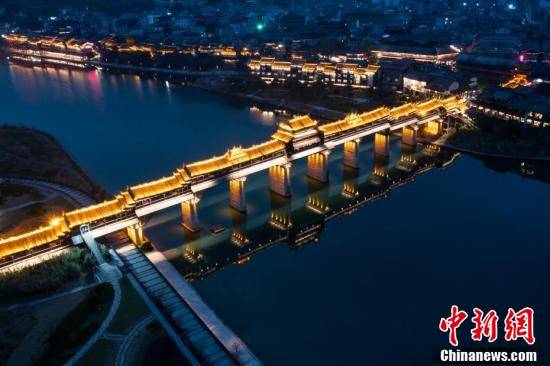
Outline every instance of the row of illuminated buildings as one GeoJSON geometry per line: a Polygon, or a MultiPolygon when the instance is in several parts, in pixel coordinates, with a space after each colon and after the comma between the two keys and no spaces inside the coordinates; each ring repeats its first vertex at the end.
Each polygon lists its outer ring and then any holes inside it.
{"type": "Polygon", "coordinates": [[[302,83],[309,84],[317,82],[338,86],[348,86],[360,88],[370,88],[375,87],[375,83],[379,67],[374,65],[363,67],[355,63],[341,63],[321,62],[317,63],[300,61],[283,61],[268,57],[264,57],[258,60],[250,60],[247,64],[250,74],[258,77],[268,83],[275,81],[284,81],[292,79],[296,80],[302,83]]]}
{"type": "Polygon", "coordinates": [[[491,87],[484,91],[471,101],[471,111],[476,111],[481,114],[500,120],[521,123],[529,126],[546,128],[550,127],[550,97],[542,85],[536,86],[520,86],[513,88],[504,86],[496,87],[498,86],[491,87]]]}
{"type": "Polygon", "coordinates": [[[63,66],[81,67],[85,67],[87,63],[94,54],[94,44],[90,42],[72,38],[66,40],[51,36],[31,37],[23,35],[10,34],[1,36],[9,51],[11,59],[26,64],[42,64],[44,63],[63,66]]]}
{"type": "MultiPolygon", "coordinates": [[[[233,46],[206,45],[190,46],[160,44],[138,43],[121,38],[108,37],[96,42],[52,36],[36,35],[9,34],[2,36],[2,44],[7,51],[11,60],[32,65],[41,64],[82,67],[88,67],[91,60],[127,64],[138,66],[177,68],[184,68],[193,64],[193,59],[206,58],[216,60],[219,65],[234,64],[240,56],[247,57],[254,54],[245,47],[238,49],[233,46]]],[[[218,65],[209,65],[214,67],[218,65]]]]}

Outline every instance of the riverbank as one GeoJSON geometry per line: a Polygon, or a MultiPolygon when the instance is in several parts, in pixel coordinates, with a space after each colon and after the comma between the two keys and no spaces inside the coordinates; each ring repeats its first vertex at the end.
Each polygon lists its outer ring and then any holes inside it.
{"type": "Polygon", "coordinates": [[[300,114],[307,114],[320,119],[329,121],[341,119],[345,117],[346,113],[308,103],[291,101],[284,98],[270,98],[261,96],[254,93],[239,92],[231,89],[227,84],[220,83],[218,79],[202,78],[192,84],[192,86],[212,93],[234,97],[256,104],[267,106],[272,108],[288,110],[300,114]]]}
{"type": "MultiPolygon", "coordinates": [[[[530,137],[518,137],[514,139],[505,138],[501,135],[488,133],[480,129],[471,128],[465,128],[453,129],[436,140],[427,142],[443,147],[455,150],[460,152],[483,157],[502,159],[515,159],[536,161],[543,162],[550,162],[550,151],[548,151],[548,143],[543,142],[550,137],[542,137],[538,136],[534,142],[530,137]]],[[[545,135],[545,132],[540,133],[545,135]]]]}
{"type": "Polygon", "coordinates": [[[97,200],[106,199],[106,191],[94,182],[65,149],[53,136],[38,130],[26,127],[5,125],[0,127],[0,169],[3,178],[20,178],[33,179],[50,182],[73,188],[84,193],[97,200]]]}

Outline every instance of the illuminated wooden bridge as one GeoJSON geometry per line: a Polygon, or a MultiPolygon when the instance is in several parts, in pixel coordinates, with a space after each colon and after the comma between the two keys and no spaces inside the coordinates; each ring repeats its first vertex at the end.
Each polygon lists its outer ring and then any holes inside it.
{"type": "Polygon", "coordinates": [[[277,131],[268,141],[247,148],[235,147],[222,156],[184,165],[176,170],[171,176],[131,187],[111,200],[65,213],[51,221],[50,225],[21,235],[0,240],[0,261],[12,260],[22,255],[70,241],[74,244],[86,243],[92,250],[96,250],[95,239],[120,230],[127,230],[130,237],[138,245],[143,243],[142,218],[152,213],[176,205],[181,205],[182,225],[191,232],[200,230],[198,215],[198,193],[224,182],[229,181],[231,207],[242,212],[246,212],[245,185],[247,176],[265,170],[269,171],[270,190],[282,196],[290,196],[290,171],[293,161],[302,158],[307,158],[308,176],[322,182],[328,182],[328,156],[331,150],[340,145],[344,146],[344,164],[357,168],[359,144],[362,138],[374,134],[374,153],[380,155],[389,156],[390,133],[401,129],[403,144],[415,145],[418,129],[423,128],[426,133],[436,135],[445,127],[449,119],[460,114],[467,108],[465,100],[452,97],[447,99],[432,99],[416,104],[409,103],[393,109],[381,108],[360,114],[352,114],[341,120],[321,125],[306,115],[280,123],[277,131]]]}

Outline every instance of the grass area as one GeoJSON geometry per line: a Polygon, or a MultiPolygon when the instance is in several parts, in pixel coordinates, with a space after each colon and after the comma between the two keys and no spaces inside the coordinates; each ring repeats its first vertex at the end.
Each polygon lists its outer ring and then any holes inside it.
{"type": "Polygon", "coordinates": [[[121,304],[119,309],[107,331],[111,333],[122,334],[126,334],[140,321],[151,314],[147,306],[125,277],[120,283],[122,292],[121,304]]]}
{"type": "MultiPolygon", "coordinates": [[[[121,303],[119,310],[113,319],[107,331],[109,333],[126,335],[142,320],[150,314],[149,309],[127,279],[123,278],[120,283],[122,294],[121,303]]],[[[115,360],[120,346],[122,342],[112,340],[100,339],[84,356],[78,363],[79,366],[112,365],[115,360]]]]}
{"type": "Polygon", "coordinates": [[[95,264],[95,260],[89,251],[78,248],[74,248],[69,251],[56,257],[50,259],[21,269],[5,272],[0,274],[0,304],[7,304],[16,300],[46,293],[59,288],[63,285],[72,280],[78,279],[85,275],[90,274],[95,264]]]}
{"type": "Polygon", "coordinates": [[[8,359],[12,351],[18,346],[20,342],[32,328],[36,324],[36,320],[29,309],[22,310],[19,310],[2,313],[0,313],[0,365],[4,365],[8,359]]]}
{"type": "Polygon", "coordinates": [[[57,327],[47,341],[47,349],[37,364],[46,366],[64,364],[97,330],[108,313],[114,294],[114,290],[110,284],[105,283],[96,287],[89,292],[85,299],[78,304],[76,308],[69,313],[57,327]]]}

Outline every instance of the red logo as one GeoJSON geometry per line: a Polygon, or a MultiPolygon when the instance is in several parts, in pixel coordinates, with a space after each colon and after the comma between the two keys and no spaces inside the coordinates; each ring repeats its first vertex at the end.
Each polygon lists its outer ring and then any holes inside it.
{"type": "MultiPolygon", "coordinates": [[[[505,341],[515,341],[521,337],[529,345],[535,344],[534,329],[534,311],[531,307],[526,307],[517,312],[509,307],[507,315],[504,321],[505,341]]],[[[491,343],[498,339],[498,325],[499,317],[495,310],[490,310],[485,314],[480,308],[473,308],[474,315],[471,319],[475,326],[470,331],[472,340],[480,342],[485,338],[491,343]]],[[[468,317],[468,313],[460,309],[454,304],[451,308],[451,315],[447,318],[441,318],[439,324],[440,331],[449,333],[449,343],[454,346],[458,346],[457,330],[468,317]]]]}
{"type": "Polygon", "coordinates": [[[519,338],[523,338],[527,344],[531,345],[535,343],[534,330],[534,309],[527,307],[517,312],[510,308],[505,319],[505,337],[506,341],[515,341],[519,338]]]}
{"type": "Polygon", "coordinates": [[[498,338],[498,330],[497,325],[499,318],[495,310],[490,310],[485,316],[483,311],[478,308],[474,308],[475,315],[472,319],[472,322],[475,324],[475,328],[471,330],[471,338],[475,341],[481,341],[485,336],[491,344],[493,342],[498,338]]]}
{"type": "Polygon", "coordinates": [[[454,346],[458,346],[458,341],[456,331],[459,326],[468,318],[468,314],[462,310],[458,311],[458,306],[453,305],[451,309],[451,316],[447,318],[441,318],[439,325],[439,329],[444,332],[449,332],[449,340],[450,344],[454,346]]]}

